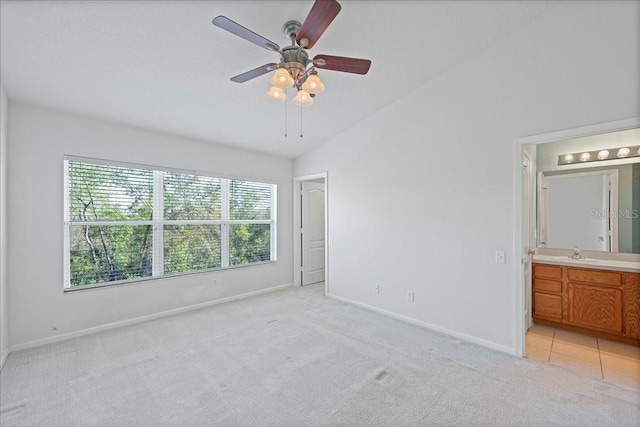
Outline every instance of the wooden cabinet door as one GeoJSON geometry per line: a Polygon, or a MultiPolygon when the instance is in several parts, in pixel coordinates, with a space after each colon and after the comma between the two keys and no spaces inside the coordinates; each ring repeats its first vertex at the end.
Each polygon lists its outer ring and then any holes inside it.
{"type": "Polygon", "coordinates": [[[622,332],[622,290],[607,286],[589,285],[569,282],[568,286],[569,318],[569,323],[584,327],[610,332],[622,332]]]}

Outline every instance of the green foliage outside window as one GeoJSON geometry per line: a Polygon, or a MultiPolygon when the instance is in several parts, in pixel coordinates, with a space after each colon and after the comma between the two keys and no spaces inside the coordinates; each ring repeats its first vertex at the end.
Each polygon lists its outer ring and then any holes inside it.
{"type": "Polygon", "coordinates": [[[190,271],[194,271],[221,267],[220,230],[220,225],[195,226],[191,225],[185,226],[177,226],[171,225],[164,227],[164,272],[168,274],[190,271]]]}
{"type": "Polygon", "coordinates": [[[231,226],[230,235],[230,265],[237,265],[270,260],[270,226],[267,224],[239,224],[231,226]]]}
{"type": "Polygon", "coordinates": [[[174,172],[166,172],[69,160],[65,164],[67,168],[68,214],[68,273],[67,286],[72,287],[104,283],[186,272],[198,271],[271,260],[272,212],[272,193],[274,186],[264,184],[174,172]],[[162,208],[154,219],[154,174],[161,177],[162,186],[155,192],[161,192],[162,208]],[[154,251],[154,238],[156,246],[160,241],[162,252],[154,251]],[[227,188],[228,200],[224,200],[223,187],[227,188]],[[223,213],[226,203],[228,214],[226,219],[223,213]],[[224,240],[228,241],[228,247],[223,247],[224,240]],[[161,232],[154,233],[154,226],[161,232]]]}

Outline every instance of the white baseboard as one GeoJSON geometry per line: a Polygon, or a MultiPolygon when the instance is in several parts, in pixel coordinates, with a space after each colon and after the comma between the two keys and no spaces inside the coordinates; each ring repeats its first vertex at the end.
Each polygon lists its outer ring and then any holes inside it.
{"type": "Polygon", "coordinates": [[[346,298],[341,297],[328,293],[328,297],[347,304],[352,305],[390,317],[404,322],[424,328],[429,330],[447,335],[488,348],[512,355],[516,355],[515,349],[476,337],[458,332],[426,322],[402,315],[389,311],[365,304],[346,298]]]}
{"type": "Polygon", "coordinates": [[[6,352],[0,355],[0,372],[4,366],[6,360],[8,356],[8,352],[6,352]]]}
{"type": "MultiPolygon", "coordinates": [[[[114,322],[73,332],[63,334],[52,337],[36,340],[10,346],[8,353],[14,352],[70,339],[99,332],[118,328],[160,318],[182,313],[207,307],[246,298],[272,292],[291,287],[294,285],[290,282],[289,284],[281,285],[260,290],[232,296],[187,306],[152,314],[121,321],[114,322]]],[[[3,363],[8,355],[4,355],[3,363]]]]}

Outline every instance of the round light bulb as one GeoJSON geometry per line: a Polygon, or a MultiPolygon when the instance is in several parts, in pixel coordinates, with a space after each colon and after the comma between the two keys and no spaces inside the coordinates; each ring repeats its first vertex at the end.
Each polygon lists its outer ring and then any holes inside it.
{"type": "Polygon", "coordinates": [[[609,151],[607,150],[600,150],[598,154],[598,159],[601,160],[606,160],[609,156],[609,151]]]}
{"type": "Polygon", "coordinates": [[[283,89],[276,86],[271,86],[271,87],[267,93],[267,97],[273,100],[278,101],[282,101],[286,100],[286,95],[283,89]]]}
{"type": "Polygon", "coordinates": [[[572,163],[574,158],[572,154],[568,154],[564,156],[564,161],[567,163],[572,163]]]}
{"type": "Polygon", "coordinates": [[[311,94],[316,94],[322,92],[324,89],[324,85],[316,74],[311,74],[306,80],[304,84],[302,85],[302,89],[306,91],[311,94]]]}
{"type": "Polygon", "coordinates": [[[624,148],[619,149],[617,153],[617,157],[622,158],[628,156],[630,152],[629,148],[624,147],[624,148]]]}
{"type": "Polygon", "coordinates": [[[271,85],[281,88],[289,87],[293,86],[294,82],[293,78],[286,69],[282,68],[278,68],[274,74],[271,79],[271,85]]]}
{"type": "Polygon", "coordinates": [[[590,160],[590,153],[586,152],[580,155],[580,161],[585,162],[590,160]]]}
{"type": "Polygon", "coordinates": [[[296,105],[303,106],[308,106],[313,104],[313,99],[310,95],[309,93],[304,90],[299,90],[295,97],[294,97],[293,101],[296,105]]]}

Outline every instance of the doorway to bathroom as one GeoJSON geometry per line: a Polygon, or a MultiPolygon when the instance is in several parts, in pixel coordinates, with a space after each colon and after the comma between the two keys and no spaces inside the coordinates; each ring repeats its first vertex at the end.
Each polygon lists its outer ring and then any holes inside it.
{"type": "MultiPolygon", "coordinates": [[[[640,144],[640,117],[518,139],[514,148],[514,191],[515,195],[514,242],[514,259],[519,260],[514,267],[515,299],[515,334],[516,352],[519,356],[561,366],[595,378],[640,390],[640,348],[612,340],[605,334],[589,334],[583,329],[560,325],[577,313],[567,301],[567,293],[555,297],[553,293],[586,291],[603,296],[607,291],[562,281],[562,290],[555,291],[553,279],[544,281],[540,301],[547,305],[547,316],[562,318],[562,321],[545,323],[539,316],[534,318],[536,306],[532,290],[533,254],[540,260],[540,251],[564,258],[579,239],[593,238],[582,244],[586,249],[593,239],[593,251],[603,252],[602,257],[631,259],[636,266],[640,264],[640,247],[634,238],[640,229],[634,215],[640,207],[638,193],[640,186],[640,155],[637,151],[640,144]],[[568,178],[573,177],[582,184],[588,180],[597,183],[591,193],[594,208],[581,207],[580,215],[589,215],[589,225],[597,228],[568,236],[564,236],[581,223],[576,213],[565,222],[561,217],[543,217],[552,214],[544,204],[549,201],[547,191],[553,192],[573,183],[568,178]],[[636,146],[635,151],[624,150],[626,145],[636,146]],[[552,231],[559,226],[560,234],[552,231]],[[562,241],[574,243],[557,245],[562,241]],[[627,375],[637,371],[638,375],[627,375]]],[[[574,189],[568,193],[558,193],[560,205],[566,205],[574,195],[587,192],[574,189]]],[[[572,210],[581,201],[567,204],[572,210]]],[[[567,213],[567,209],[561,209],[561,213],[567,213]]]]}
{"type": "MultiPolygon", "coordinates": [[[[640,157],[635,153],[626,153],[617,147],[638,146],[640,117],[522,138],[514,140],[514,192],[515,196],[514,241],[513,259],[520,260],[514,267],[515,299],[515,319],[514,338],[517,355],[525,355],[525,333],[530,325],[532,301],[530,287],[532,252],[542,249],[573,249],[572,245],[566,248],[549,248],[547,240],[553,241],[557,236],[548,236],[548,218],[541,225],[541,219],[539,202],[543,175],[548,177],[571,173],[574,177],[579,173],[607,170],[618,168],[618,188],[622,188],[624,179],[633,183],[639,168],[640,157]],[[610,158],[602,161],[591,161],[603,151],[608,151],[610,158]],[[596,154],[590,159],[584,154],[595,150],[596,154]]],[[[636,254],[640,252],[640,247],[630,224],[637,221],[633,214],[640,205],[639,197],[634,197],[631,189],[627,194],[616,195],[617,200],[615,212],[585,211],[585,215],[589,215],[595,218],[617,215],[617,235],[611,236],[612,248],[618,247],[618,253],[636,254]]],[[[595,233],[596,239],[609,239],[606,233],[595,233]]],[[[575,224],[569,224],[561,230],[566,231],[575,224]]],[[[575,242],[582,236],[568,238],[575,242]]],[[[606,193],[601,189],[596,192],[601,195],[606,193]]],[[[612,229],[606,232],[616,232],[612,229]]]]}

